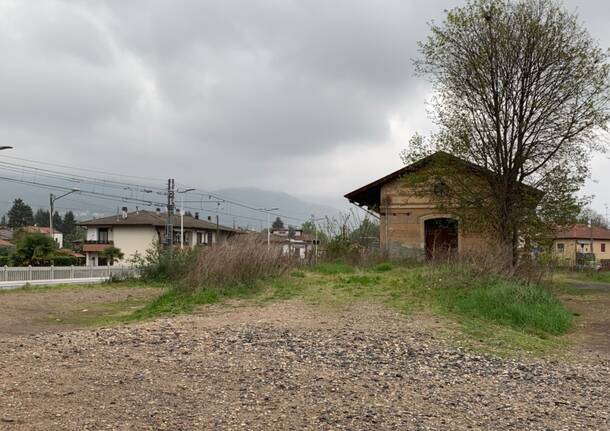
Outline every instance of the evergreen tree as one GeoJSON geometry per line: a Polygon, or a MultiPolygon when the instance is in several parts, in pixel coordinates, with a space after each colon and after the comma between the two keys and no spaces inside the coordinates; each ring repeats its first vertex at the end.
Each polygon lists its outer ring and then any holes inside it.
{"type": "Polygon", "coordinates": [[[25,204],[23,200],[19,198],[14,200],[13,205],[8,213],[8,226],[12,228],[18,228],[34,224],[33,223],[33,213],[31,208],[29,205],[25,204]]]}
{"type": "Polygon", "coordinates": [[[62,232],[67,235],[70,234],[74,233],[74,232],[76,228],[76,221],[74,215],[72,211],[69,211],[64,214],[62,225],[62,232]]]}
{"type": "Polygon", "coordinates": [[[284,223],[279,216],[278,216],[272,224],[272,228],[275,229],[283,229],[284,227],[284,223]]]}
{"type": "Polygon", "coordinates": [[[34,224],[38,226],[44,227],[48,227],[49,225],[49,211],[41,209],[38,209],[35,214],[34,217],[34,224]]]}
{"type": "Polygon", "coordinates": [[[7,222],[6,215],[3,215],[0,221],[0,226],[7,226],[7,222]]]}
{"type": "Polygon", "coordinates": [[[62,218],[56,210],[53,215],[53,230],[58,232],[62,232],[63,234],[63,222],[62,218]]]}

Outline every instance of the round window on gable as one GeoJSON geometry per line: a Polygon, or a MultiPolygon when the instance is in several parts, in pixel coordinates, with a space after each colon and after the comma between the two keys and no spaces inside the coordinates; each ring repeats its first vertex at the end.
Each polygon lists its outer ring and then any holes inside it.
{"type": "Polygon", "coordinates": [[[448,188],[447,186],[444,182],[440,181],[436,183],[435,183],[433,187],[433,192],[435,196],[442,197],[447,195],[448,193],[448,188]]]}

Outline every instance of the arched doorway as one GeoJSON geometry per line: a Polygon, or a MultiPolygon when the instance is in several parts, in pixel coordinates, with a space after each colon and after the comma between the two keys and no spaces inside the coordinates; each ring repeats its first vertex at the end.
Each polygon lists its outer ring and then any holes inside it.
{"type": "Polygon", "coordinates": [[[425,246],[426,256],[428,259],[446,255],[458,251],[458,220],[450,218],[433,218],[424,221],[425,239],[425,246]]]}

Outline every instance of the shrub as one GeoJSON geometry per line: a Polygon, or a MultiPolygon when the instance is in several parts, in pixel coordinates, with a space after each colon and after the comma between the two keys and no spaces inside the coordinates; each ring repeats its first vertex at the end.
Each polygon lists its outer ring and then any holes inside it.
{"type": "Polygon", "coordinates": [[[52,259],[52,264],[56,266],[68,266],[73,265],[77,263],[77,259],[71,256],[67,255],[55,255],[52,259]]]}
{"type": "Polygon", "coordinates": [[[219,288],[245,286],[249,288],[254,286],[258,280],[273,278],[283,274],[297,263],[296,258],[285,255],[279,247],[268,247],[256,237],[247,236],[235,237],[211,247],[205,247],[198,250],[194,259],[187,272],[188,286],[194,290],[205,288],[219,288]]]}
{"type": "Polygon", "coordinates": [[[144,256],[137,255],[131,259],[131,263],[137,268],[141,278],[150,281],[170,281],[184,278],[189,268],[192,263],[195,251],[189,250],[164,249],[161,245],[158,245],[146,251],[144,256]]]}

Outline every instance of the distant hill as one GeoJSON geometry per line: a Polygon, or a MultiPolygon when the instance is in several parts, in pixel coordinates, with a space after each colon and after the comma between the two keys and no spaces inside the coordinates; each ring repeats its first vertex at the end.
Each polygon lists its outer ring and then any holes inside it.
{"type": "MultiPolygon", "coordinates": [[[[280,208],[275,213],[287,216],[283,220],[286,225],[300,226],[303,220],[311,219],[312,214],[318,217],[328,216],[333,217],[339,214],[339,209],[329,206],[306,201],[284,192],[262,190],[257,188],[225,188],[211,192],[226,199],[242,203],[259,208],[280,208]]],[[[258,229],[266,223],[266,217],[264,213],[250,210],[227,202],[221,212],[230,212],[230,216],[221,215],[221,220],[226,224],[231,225],[233,216],[237,219],[236,223],[244,227],[247,226],[258,229]]],[[[272,215],[271,220],[276,217],[272,215]]]]}
{"type": "MultiPolygon", "coordinates": [[[[340,210],[331,206],[319,204],[298,198],[287,193],[263,190],[255,188],[226,188],[211,192],[233,201],[242,202],[253,207],[276,207],[280,208],[275,213],[290,217],[283,218],[286,225],[300,226],[303,220],[309,219],[313,213],[317,217],[329,216],[333,217],[338,215],[340,210]]],[[[219,207],[207,203],[201,210],[196,203],[189,204],[191,212],[199,211],[202,218],[210,217],[214,222],[218,210],[220,223],[229,226],[233,226],[234,221],[236,226],[260,229],[266,227],[266,214],[248,209],[227,202],[219,207]]],[[[76,194],[58,201],[56,207],[61,214],[69,209],[74,212],[78,220],[81,220],[117,214],[121,206],[126,206],[131,210],[135,210],[136,204],[129,202],[124,203],[100,200],[76,194]]],[[[6,193],[0,201],[0,215],[6,213],[12,205],[13,198],[22,197],[26,203],[32,206],[34,212],[39,208],[47,209],[49,191],[36,189],[27,186],[17,185],[5,189],[6,185],[0,183],[0,190],[6,193]]],[[[154,209],[154,207],[147,207],[140,204],[140,209],[154,209]]],[[[178,198],[176,202],[179,208],[180,202],[178,198]]],[[[271,219],[276,219],[272,214],[271,219]]]]}

